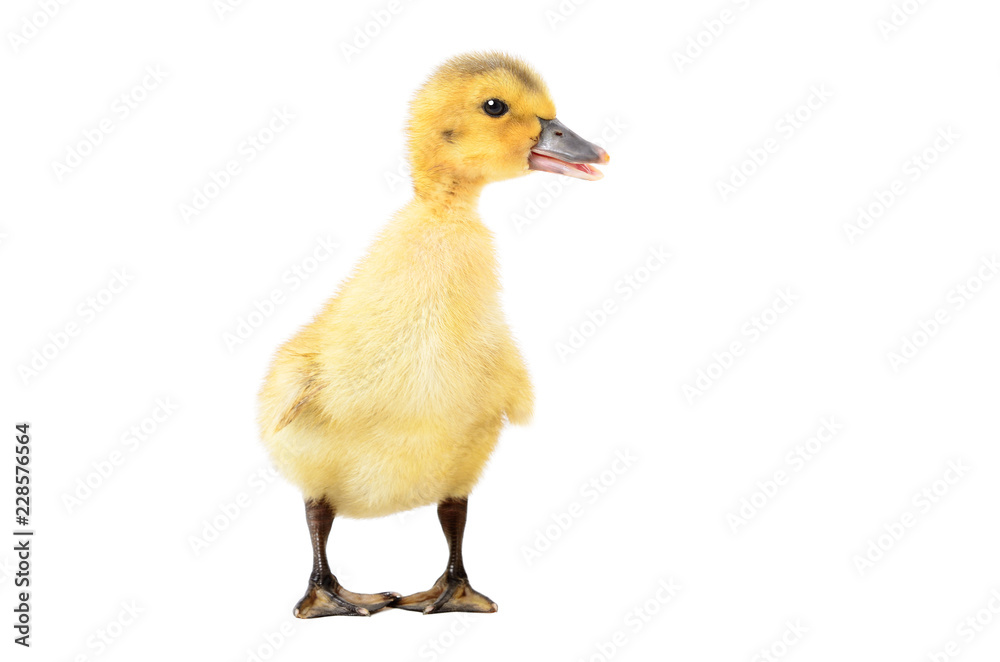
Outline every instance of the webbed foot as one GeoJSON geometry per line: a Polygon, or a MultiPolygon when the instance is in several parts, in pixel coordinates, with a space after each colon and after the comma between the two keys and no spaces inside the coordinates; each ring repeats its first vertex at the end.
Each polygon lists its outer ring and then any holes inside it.
{"type": "Polygon", "coordinates": [[[417,593],[398,599],[391,607],[422,612],[426,614],[453,612],[465,612],[492,613],[497,611],[497,604],[471,587],[467,578],[452,576],[446,573],[438,579],[430,590],[417,593]]]}
{"type": "Polygon", "coordinates": [[[359,594],[344,589],[334,577],[320,583],[311,582],[307,592],[294,608],[293,613],[296,617],[304,619],[338,615],[367,616],[389,606],[401,596],[397,593],[387,592],[372,594],[359,594]]]}

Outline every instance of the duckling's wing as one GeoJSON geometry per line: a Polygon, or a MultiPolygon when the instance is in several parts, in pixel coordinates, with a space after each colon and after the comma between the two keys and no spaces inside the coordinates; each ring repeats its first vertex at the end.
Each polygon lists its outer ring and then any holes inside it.
{"type": "Polygon", "coordinates": [[[262,392],[262,401],[265,405],[262,414],[263,428],[270,434],[276,434],[294,420],[310,402],[318,399],[317,395],[323,390],[324,382],[320,375],[315,354],[283,348],[277,356],[262,392]]]}
{"type": "Polygon", "coordinates": [[[278,421],[274,430],[275,434],[291,423],[306,404],[322,390],[322,386],[318,380],[314,378],[309,378],[292,400],[291,404],[278,421]]]}

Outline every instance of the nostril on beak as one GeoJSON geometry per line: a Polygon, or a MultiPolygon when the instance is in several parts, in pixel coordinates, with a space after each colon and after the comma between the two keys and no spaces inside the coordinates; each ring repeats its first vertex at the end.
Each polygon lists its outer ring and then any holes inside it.
{"type": "Polygon", "coordinates": [[[560,137],[563,136],[563,132],[559,131],[557,131],[556,130],[555,135],[560,137]]]}

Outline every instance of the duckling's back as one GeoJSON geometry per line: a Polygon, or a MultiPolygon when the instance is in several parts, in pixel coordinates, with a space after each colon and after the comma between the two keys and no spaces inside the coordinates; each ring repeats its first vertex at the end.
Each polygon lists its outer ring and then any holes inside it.
{"type": "Polygon", "coordinates": [[[301,487],[307,498],[327,497],[340,514],[357,517],[379,516],[469,493],[495,444],[505,416],[513,423],[526,422],[532,411],[531,383],[499,307],[497,273],[491,235],[474,214],[430,212],[415,201],[396,216],[352,275],[316,319],[279,350],[260,396],[262,436],[279,470],[301,487]]]}

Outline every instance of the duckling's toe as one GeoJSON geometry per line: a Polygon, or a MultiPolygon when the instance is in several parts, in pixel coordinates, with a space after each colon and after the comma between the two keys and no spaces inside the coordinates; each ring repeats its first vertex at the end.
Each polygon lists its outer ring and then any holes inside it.
{"type": "Polygon", "coordinates": [[[496,603],[486,596],[472,588],[467,578],[450,577],[446,574],[441,576],[430,590],[417,593],[401,598],[394,603],[391,607],[396,608],[422,612],[426,614],[453,612],[466,612],[489,613],[496,612],[498,608],[496,603]]]}
{"type": "Polygon", "coordinates": [[[338,615],[359,616],[367,616],[387,607],[400,598],[400,594],[391,592],[372,594],[360,594],[349,591],[334,581],[321,584],[311,583],[305,595],[295,606],[293,613],[296,617],[304,619],[338,615]]]}

